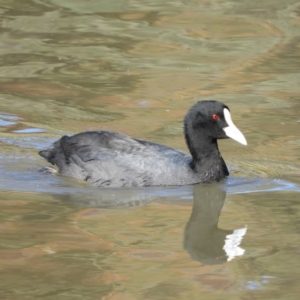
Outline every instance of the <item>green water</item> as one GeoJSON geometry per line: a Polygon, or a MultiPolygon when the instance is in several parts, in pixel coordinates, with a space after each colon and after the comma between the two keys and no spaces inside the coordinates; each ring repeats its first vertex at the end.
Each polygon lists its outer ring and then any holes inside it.
{"type": "Polygon", "coordinates": [[[298,1],[192,1],[132,1],[2,0],[0,8],[0,229],[0,298],[5,300],[48,299],[162,300],[175,299],[299,299],[299,265],[300,157],[299,118],[300,102],[300,5],[298,1]],[[230,106],[234,122],[247,138],[248,146],[244,147],[231,140],[220,141],[219,146],[232,174],[225,182],[214,185],[161,188],[100,190],[73,179],[42,174],[37,171],[47,164],[36,152],[46,148],[63,134],[71,134],[87,130],[111,130],[160,143],[187,152],[182,133],[182,120],[187,110],[196,100],[216,99],[230,106]]]}

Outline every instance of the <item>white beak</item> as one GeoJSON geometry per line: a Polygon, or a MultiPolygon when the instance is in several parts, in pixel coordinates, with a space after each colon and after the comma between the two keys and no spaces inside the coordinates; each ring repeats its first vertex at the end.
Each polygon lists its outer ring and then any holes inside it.
{"type": "Polygon", "coordinates": [[[247,145],[247,142],[244,136],[241,132],[234,124],[231,118],[231,115],[228,109],[224,108],[223,112],[224,112],[225,121],[227,122],[228,126],[228,127],[223,128],[227,136],[244,145],[247,145]]]}

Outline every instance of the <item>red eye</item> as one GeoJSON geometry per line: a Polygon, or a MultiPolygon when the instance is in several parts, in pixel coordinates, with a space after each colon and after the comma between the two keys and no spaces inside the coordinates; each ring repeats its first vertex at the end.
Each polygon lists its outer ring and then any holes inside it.
{"type": "Polygon", "coordinates": [[[220,117],[216,114],[213,114],[212,117],[213,120],[218,120],[219,118],[220,117]]]}

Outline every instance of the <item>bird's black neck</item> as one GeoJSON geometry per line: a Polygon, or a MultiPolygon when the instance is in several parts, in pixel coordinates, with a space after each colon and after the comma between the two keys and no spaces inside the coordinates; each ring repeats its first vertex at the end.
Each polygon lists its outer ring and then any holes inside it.
{"type": "Polygon", "coordinates": [[[190,165],[194,172],[199,174],[201,181],[209,182],[212,181],[217,181],[222,179],[229,174],[227,167],[224,161],[218,148],[217,140],[206,136],[199,132],[193,131],[193,140],[191,141],[190,137],[190,133],[185,132],[185,136],[188,147],[192,156],[192,159],[190,165]]]}

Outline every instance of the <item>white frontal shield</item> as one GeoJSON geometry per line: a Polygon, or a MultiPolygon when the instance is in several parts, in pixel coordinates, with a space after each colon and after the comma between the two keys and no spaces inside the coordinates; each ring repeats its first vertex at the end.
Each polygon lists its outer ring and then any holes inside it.
{"type": "Polygon", "coordinates": [[[224,113],[225,121],[227,122],[228,126],[228,127],[223,128],[227,136],[244,145],[247,145],[247,142],[244,136],[241,132],[234,124],[231,118],[231,115],[228,109],[224,108],[224,113]]]}

